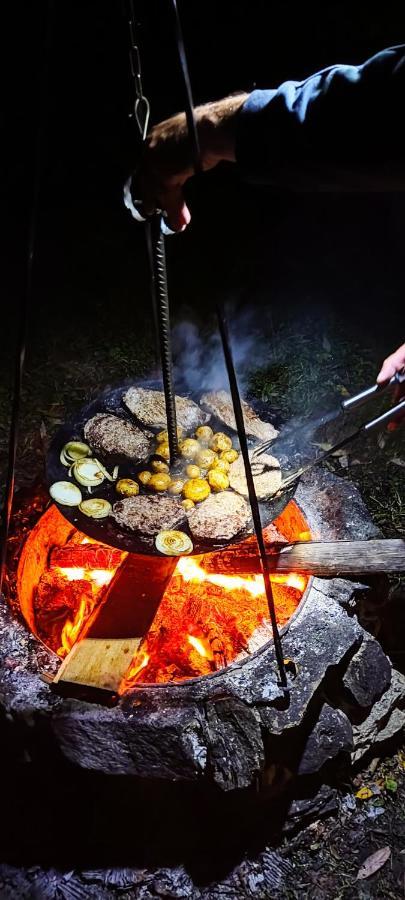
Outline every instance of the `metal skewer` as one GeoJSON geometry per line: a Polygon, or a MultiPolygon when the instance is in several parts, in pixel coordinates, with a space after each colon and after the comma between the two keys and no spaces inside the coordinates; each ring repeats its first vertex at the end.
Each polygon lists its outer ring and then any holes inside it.
{"type": "Polygon", "coordinates": [[[265,588],[273,634],[276,658],[280,677],[280,685],[287,690],[287,679],[282,647],[277,621],[273,594],[270,577],[270,571],[263,534],[259,506],[255,489],[251,466],[241,403],[229,338],[226,319],[222,308],[218,305],[217,312],[219,327],[230,387],[240,447],[243,458],[255,533],[258,545],[265,588]]]}

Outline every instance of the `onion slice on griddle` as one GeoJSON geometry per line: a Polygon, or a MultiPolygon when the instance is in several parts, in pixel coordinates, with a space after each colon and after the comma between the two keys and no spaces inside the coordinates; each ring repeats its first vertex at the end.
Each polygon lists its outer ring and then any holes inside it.
{"type": "Polygon", "coordinates": [[[103,465],[98,459],[93,460],[97,463],[100,470],[103,474],[105,478],[111,482],[115,481],[118,474],[118,466],[115,466],[112,475],[110,475],[106,468],[103,465]]]}
{"type": "Polygon", "coordinates": [[[82,495],[80,489],[75,485],[70,482],[64,481],[59,481],[52,484],[49,490],[49,492],[53,500],[62,505],[74,507],[79,505],[82,500],[82,495]]]}
{"type": "Polygon", "coordinates": [[[91,498],[81,502],[79,506],[80,511],[87,516],[96,519],[106,518],[110,513],[112,509],[112,505],[107,500],[100,498],[91,498]]]}
{"type": "Polygon", "coordinates": [[[78,482],[86,487],[100,485],[104,480],[105,476],[97,460],[90,458],[81,458],[74,463],[73,466],[72,471],[75,478],[78,482]]]}
{"type": "Polygon", "coordinates": [[[173,556],[179,556],[191,553],[193,549],[193,545],[189,536],[185,532],[174,530],[163,530],[156,535],[155,544],[158,551],[166,555],[173,556]]]}
{"type": "Polygon", "coordinates": [[[91,455],[91,449],[89,445],[83,442],[79,441],[70,441],[66,443],[62,449],[62,452],[68,460],[69,458],[71,462],[87,457],[91,455]]]}

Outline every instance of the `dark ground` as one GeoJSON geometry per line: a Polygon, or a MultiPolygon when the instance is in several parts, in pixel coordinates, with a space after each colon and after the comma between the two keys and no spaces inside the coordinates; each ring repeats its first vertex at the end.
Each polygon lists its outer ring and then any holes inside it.
{"type": "MultiPolygon", "coordinates": [[[[293,195],[245,185],[226,166],[188,189],[194,219],[186,234],[168,240],[168,260],[173,322],[194,321],[200,341],[186,357],[187,374],[192,375],[196,358],[210,369],[215,355],[213,307],[217,298],[230,302],[241,376],[248,392],[273,406],[286,422],[298,416],[300,428],[323,412],[338,409],[341,398],[372,383],[384,356],[403,341],[405,275],[403,245],[405,195],[293,195]]],[[[58,53],[50,57],[52,78],[42,163],[42,183],[17,478],[18,485],[27,484],[41,472],[49,438],[66,415],[107,385],[146,374],[154,364],[154,343],[142,229],[127,218],[119,195],[131,152],[125,116],[128,108],[125,53],[108,52],[122,42],[122,24],[107,3],[92,30],[94,3],[58,11],[56,29],[58,53]]],[[[295,862],[295,874],[279,896],[322,898],[404,897],[404,757],[393,750],[392,755],[349,785],[339,817],[314,825],[283,844],[282,853],[295,862]],[[371,852],[390,845],[393,859],[368,881],[354,882],[358,866],[371,852]],[[352,798],[360,786],[371,783],[372,799],[352,798]]],[[[300,77],[330,62],[363,59],[379,48],[403,40],[402,4],[389,3],[373,18],[361,4],[328,4],[321,19],[305,23],[300,12],[290,28],[270,32],[271,84],[289,76],[300,77]]],[[[0,394],[0,467],[4,474],[16,314],[23,288],[27,214],[35,117],[35,66],[32,81],[15,63],[12,73],[15,101],[11,117],[28,136],[13,149],[7,192],[11,210],[8,226],[10,250],[4,261],[4,307],[0,394]],[[23,86],[31,99],[32,121],[27,112],[23,86]]],[[[233,5],[231,33],[225,28],[229,3],[215,20],[215,4],[208,4],[204,18],[187,18],[197,99],[219,95],[236,87],[268,84],[263,30],[256,28],[266,6],[256,1],[246,19],[246,4],[233,5]],[[224,42],[230,66],[221,65],[224,42]]],[[[372,516],[387,537],[405,535],[404,429],[373,436],[330,464],[336,472],[358,484],[372,516]]],[[[179,107],[175,87],[158,92],[148,64],[146,78],[158,117],[179,107]]],[[[385,635],[398,668],[404,668],[403,631],[390,634],[389,623],[385,635]]],[[[340,417],[316,437],[317,443],[332,441],[341,430],[340,417]]],[[[181,367],[189,347],[181,331],[177,343],[181,367]]],[[[392,590],[403,598],[404,584],[393,578],[392,590]]],[[[170,55],[161,30],[161,51],[170,55]]],[[[148,19],[146,42],[150,41],[151,23],[148,19]]],[[[312,449],[306,428],[303,438],[312,449]]]]}

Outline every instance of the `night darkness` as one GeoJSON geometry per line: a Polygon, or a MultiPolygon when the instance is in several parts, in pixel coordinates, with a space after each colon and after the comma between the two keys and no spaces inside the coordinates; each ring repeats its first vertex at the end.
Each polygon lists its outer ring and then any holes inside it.
{"type": "MultiPolygon", "coordinates": [[[[93,315],[94,303],[129,318],[135,293],[137,306],[149,303],[143,288],[146,276],[142,237],[121,204],[122,183],[135,158],[134,136],[128,115],[132,98],[127,55],[127,27],[120,2],[55,3],[52,13],[34,281],[33,341],[46,308],[57,331],[63,319],[62,310],[80,303],[83,322],[93,315]]],[[[403,239],[404,195],[300,195],[244,185],[232,168],[225,167],[188,186],[193,213],[192,228],[169,246],[172,307],[193,304],[194,283],[207,304],[215,291],[238,294],[243,304],[271,295],[274,306],[311,304],[314,308],[347,307],[351,317],[365,318],[372,342],[377,334],[384,353],[398,332],[399,303],[404,294],[403,239]]],[[[209,3],[181,2],[180,6],[196,103],[221,96],[233,90],[276,85],[286,78],[300,78],[334,62],[361,62],[379,49],[405,40],[405,13],[401,0],[389,0],[372,12],[368,3],[330,2],[319,8],[305,4],[275,4],[261,1],[209,3]]],[[[4,307],[12,315],[23,288],[24,259],[36,129],[41,66],[48,5],[42,2],[28,6],[11,25],[12,57],[6,91],[7,146],[11,152],[6,182],[7,218],[4,307]]],[[[145,89],[151,101],[153,122],[182,108],[182,94],[168,3],[155,1],[138,3],[145,89]]]]}

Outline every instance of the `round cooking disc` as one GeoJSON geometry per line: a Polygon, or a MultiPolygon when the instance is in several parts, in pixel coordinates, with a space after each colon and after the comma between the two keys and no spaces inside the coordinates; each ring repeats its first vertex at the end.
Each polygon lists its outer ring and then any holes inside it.
{"type": "MultiPolygon", "coordinates": [[[[51,444],[47,459],[47,480],[49,486],[58,481],[69,481],[76,483],[68,474],[68,468],[60,462],[60,453],[63,446],[70,440],[84,441],[84,426],[88,420],[98,413],[110,413],[139,425],[123,404],[122,397],[132,382],[103,392],[99,397],[77,412],[73,418],[61,426],[51,444]]],[[[122,550],[138,554],[161,556],[155,545],[154,538],[149,534],[141,535],[125,530],[111,517],[100,519],[92,519],[81,512],[78,507],[71,507],[56,503],[59,510],[66,519],[79,530],[93,539],[122,550]]],[[[229,541],[222,542],[206,540],[196,541],[188,530],[187,522],[180,528],[190,535],[193,543],[193,553],[197,555],[223,549],[246,539],[253,531],[253,526],[242,531],[229,541]]],[[[259,503],[263,529],[279,516],[295,492],[295,483],[282,496],[259,503]]],[[[119,465],[119,478],[134,478],[136,473],[145,469],[146,461],[136,464],[127,459],[117,457],[112,463],[101,458],[100,461],[110,473],[115,463],[119,465]]],[[[103,498],[109,501],[112,505],[120,499],[115,490],[115,484],[105,480],[101,485],[92,489],[92,493],[88,492],[87,488],[79,485],[83,499],[103,498]]],[[[214,429],[228,434],[232,437],[234,445],[238,446],[237,434],[212,416],[209,423],[214,429]]],[[[149,389],[161,390],[161,384],[154,382],[143,382],[138,386],[149,389]]],[[[199,396],[189,394],[190,398],[198,403],[199,396]]]]}

